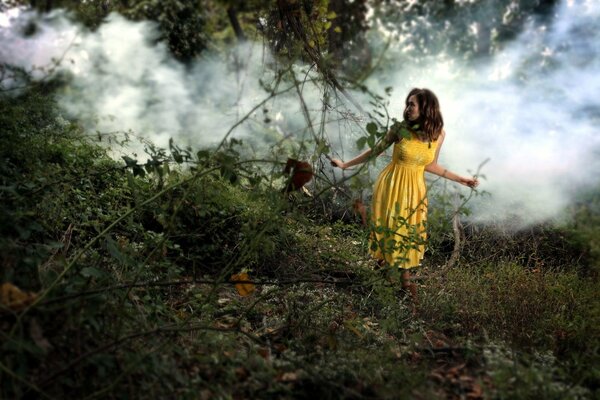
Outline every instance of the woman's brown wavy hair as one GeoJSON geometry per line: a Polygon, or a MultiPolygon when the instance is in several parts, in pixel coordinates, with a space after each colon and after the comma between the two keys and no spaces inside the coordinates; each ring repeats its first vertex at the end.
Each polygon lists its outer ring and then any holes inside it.
{"type": "MultiPolygon", "coordinates": [[[[405,101],[407,107],[409,98],[414,95],[416,98],[418,103],[420,115],[418,120],[419,128],[422,131],[429,142],[437,140],[441,133],[444,125],[442,115],[440,109],[439,102],[435,94],[431,90],[424,88],[413,88],[408,94],[405,101]]],[[[407,110],[405,110],[403,114],[404,120],[408,122],[407,110]]]]}

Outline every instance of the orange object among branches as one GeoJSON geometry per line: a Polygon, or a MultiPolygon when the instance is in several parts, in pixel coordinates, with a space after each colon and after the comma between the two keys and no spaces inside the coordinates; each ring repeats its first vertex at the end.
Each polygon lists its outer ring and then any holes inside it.
{"type": "Polygon", "coordinates": [[[283,192],[289,192],[301,189],[304,185],[308,183],[313,177],[313,170],[310,164],[306,162],[300,161],[294,159],[288,158],[286,165],[283,172],[287,175],[290,175],[287,185],[283,192]]]}

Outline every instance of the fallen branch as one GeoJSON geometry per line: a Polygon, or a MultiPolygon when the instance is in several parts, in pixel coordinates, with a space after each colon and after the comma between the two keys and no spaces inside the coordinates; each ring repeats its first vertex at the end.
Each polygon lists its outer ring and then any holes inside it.
{"type": "Polygon", "coordinates": [[[153,282],[131,283],[121,284],[72,294],[49,299],[39,305],[47,305],[82,297],[89,296],[121,289],[160,287],[178,286],[182,285],[195,284],[224,285],[250,284],[258,286],[265,285],[271,285],[284,286],[305,283],[315,283],[335,285],[348,285],[356,283],[352,280],[339,280],[335,279],[331,280],[323,279],[302,279],[280,280],[263,280],[259,281],[245,280],[200,280],[187,279],[183,280],[160,282],[153,282]]]}

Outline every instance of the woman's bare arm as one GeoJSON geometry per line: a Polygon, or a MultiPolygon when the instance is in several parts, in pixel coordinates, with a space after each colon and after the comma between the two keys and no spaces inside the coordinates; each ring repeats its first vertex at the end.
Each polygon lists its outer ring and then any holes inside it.
{"type": "Polygon", "coordinates": [[[386,135],[374,147],[367,150],[356,157],[352,159],[347,162],[337,159],[332,159],[331,164],[340,168],[345,169],[365,162],[372,158],[376,157],[388,148],[395,142],[399,140],[397,134],[390,129],[386,135]]]}
{"type": "Polygon", "coordinates": [[[429,172],[447,179],[457,182],[461,184],[469,187],[474,188],[479,185],[479,181],[475,178],[468,178],[460,176],[440,165],[438,163],[439,154],[445,137],[445,132],[442,132],[438,139],[438,143],[435,156],[434,161],[425,167],[425,171],[429,172]]]}

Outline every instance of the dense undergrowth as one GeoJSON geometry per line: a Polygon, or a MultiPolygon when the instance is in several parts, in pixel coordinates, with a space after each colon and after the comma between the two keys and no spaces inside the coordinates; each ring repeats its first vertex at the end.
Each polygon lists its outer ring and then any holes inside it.
{"type": "Polygon", "coordinates": [[[130,160],[124,163],[109,158],[105,149],[91,142],[75,121],[64,121],[42,86],[24,96],[0,99],[2,135],[0,139],[0,254],[2,286],[0,392],[2,398],[472,398],[597,398],[600,382],[600,311],[597,275],[598,214],[593,202],[576,212],[573,224],[560,228],[541,228],[525,240],[486,228],[471,228],[463,257],[452,270],[443,267],[450,253],[448,225],[434,218],[430,228],[434,233],[427,265],[419,272],[420,304],[415,316],[397,284],[366,258],[367,233],[357,224],[329,220],[307,203],[298,207],[274,186],[263,182],[251,166],[240,163],[233,148],[223,148],[218,155],[202,152],[195,155],[174,147],[142,165],[130,160]],[[246,283],[232,284],[233,274],[246,283]]]}

